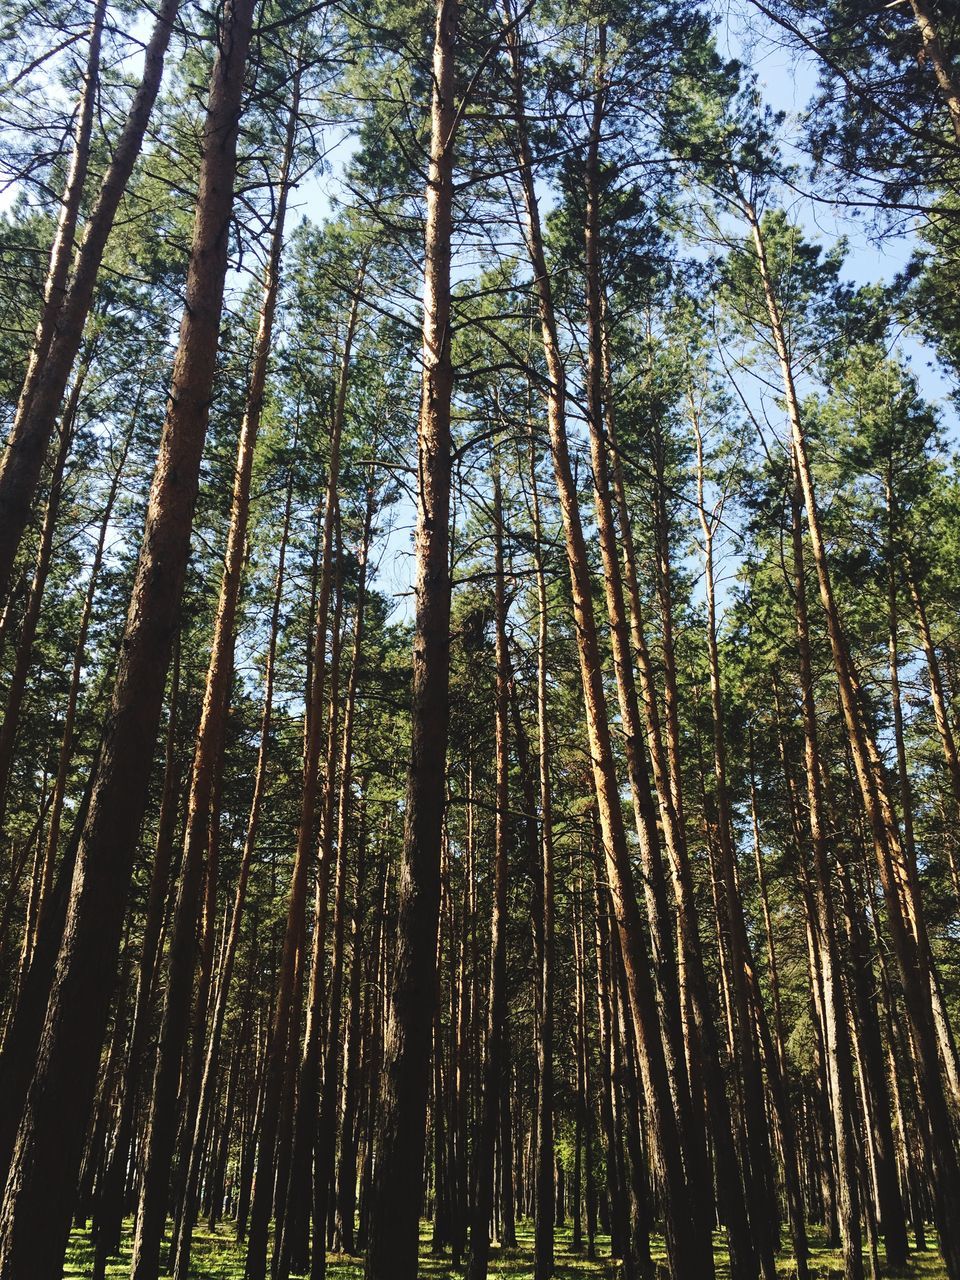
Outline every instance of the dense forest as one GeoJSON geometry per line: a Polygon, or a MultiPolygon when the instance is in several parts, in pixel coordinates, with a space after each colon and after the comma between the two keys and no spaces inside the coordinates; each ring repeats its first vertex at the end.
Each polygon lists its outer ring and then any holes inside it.
{"type": "Polygon", "coordinates": [[[470,0],[1,0],[0,21],[0,1271],[2,1280],[518,1277],[727,1280],[960,1276],[960,9],[948,0],[470,0]]]}

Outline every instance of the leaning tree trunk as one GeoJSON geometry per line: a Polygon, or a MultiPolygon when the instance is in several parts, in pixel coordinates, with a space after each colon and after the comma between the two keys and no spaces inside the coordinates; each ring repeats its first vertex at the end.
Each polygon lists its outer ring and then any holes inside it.
{"type": "Polygon", "coordinates": [[[228,252],[240,110],[254,0],[233,0],[224,7],[222,39],[212,73],[185,307],[168,403],[105,738],[73,882],[70,904],[33,1079],[24,1110],[0,1215],[0,1272],[52,1280],[60,1274],[67,1242],[86,1125],[93,1099],[139,829],[143,816],[168,664],[180,609],[216,360],[228,252]]]}
{"type": "Polygon", "coordinates": [[[369,1221],[365,1272],[368,1280],[415,1280],[418,1268],[418,1227],[421,1201],[435,975],[449,706],[450,582],[449,549],[452,365],[450,356],[451,266],[454,142],[456,123],[454,54],[457,30],[457,0],[437,0],[434,47],[430,162],[426,201],[422,398],[418,431],[419,468],[410,764],[408,773],[402,865],[399,886],[396,954],[384,1053],[374,1194],[369,1221]]]}
{"type": "Polygon", "coordinates": [[[56,315],[56,323],[46,353],[24,385],[0,467],[0,598],[6,594],[16,554],[30,515],[47,447],[82,338],[106,244],[120,203],[141,150],[162,77],[164,60],[179,6],[179,0],[162,0],[145,53],[142,79],[132,101],[110,163],[102,179],[79,246],[72,273],[56,315]]]}
{"type": "Polygon", "coordinates": [[[107,0],[97,0],[92,18],[82,93],[77,108],[70,162],[61,199],[60,211],[49,258],[42,305],[22,391],[23,399],[28,402],[51,346],[64,296],[73,252],[80,209],[89,167],[92,128],[98,92],[103,27],[107,0]]]}
{"type": "Polygon", "coordinates": [[[920,36],[925,57],[932,67],[941,93],[948,110],[955,135],[960,144],[960,76],[951,61],[941,39],[931,7],[926,0],[909,0],[920,36]]]}

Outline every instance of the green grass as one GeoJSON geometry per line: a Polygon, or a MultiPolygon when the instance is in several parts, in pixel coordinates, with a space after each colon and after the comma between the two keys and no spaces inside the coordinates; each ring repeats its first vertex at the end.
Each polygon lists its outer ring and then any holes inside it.
{"type": "MultiPolygon", "coordinates": [[[[225,1225],[213,1233],[199,1228],[195,1235],[192,1274],[199,1280],[241,1280],[243,1273],[243,1250],[238,1248],[230,1227],[225,1225]]],[[[609,1258],[609,1240],[601,1236],[597,1242],[597,1260],[591,1261],[571,1251],[571,1233],[569,1227],[556,1232],[557,1280],[583,1280],[588,1276],[600,1280],[619,1280],[621,1268],[609,1258]]],[[[519,1248],[510,1250],[493,1249],[489,1274],[508,1280],[524,1280],[532,1275],[532,1224],[524,1223],[518,1227],[519,1248]]],[[[462,1280],[463,1271],[451,1268],[449,1259],[429,1253],[431,1227],[424,1222],[421,1229],[421,1276],[426,1280],[462,1280]]],[[[87,1280],[91,1273],[92,1253],[86,1231],[76,1230],[71,1238],[63,1280],[87,1280]]],[[[907,1269],[893,1271],[882,1267],[882,1275],[901,1280],[944,1280],[945,1272],[935,1253],[914,1254],[907,1269]]],[[[822,1238],[812,1231],[813,1256],[810,1268],[811,1275],[821,1280],[842,1275],[840,1255],[823,1247],[822,1238]]],[[[359,1259],[338,1255],[328,1255],[327,1275],[333,1280],[361,1280],[362,1268],[359,1259]]],[[[128,1223],[121,1254],[107,1269],[108,1280],[127,1280],[130,1266],[130,1223],[128,1223]]],[[[717,1277],[727,1277],[726,1254],[719,1236],[717,1240],[717,1277]]],[[[791,1257],[783,1256],[777,1269],[786,1278],[797,1274],[791,1257]]],[[[661,1263],[664,1258],[662,1242],[655,1243],[654,1256],[661,1263]]]]}

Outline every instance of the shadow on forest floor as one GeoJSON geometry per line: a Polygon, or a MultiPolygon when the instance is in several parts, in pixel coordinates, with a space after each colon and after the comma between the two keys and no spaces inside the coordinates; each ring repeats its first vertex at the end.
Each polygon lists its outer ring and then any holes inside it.
{"type": "MultiPolygon", "coordinates": [[[[198,1280],[243,1280],[243,1250],[238,1247],[231,1229],[226,1224],[213,1233],[197,1229],[191,1274],[198,1280]]],[[[571,1233],[569,1227],[557,1230],[556,1280],[619,1280],[623,1269],[609,1258],[609,1238],[601,1236],[597,1242],[597,1258],[593,1261],[571,1251],[571,1233]]],[[[533,1275],[532,1244],[532,1224],[518,1226],[519,1247],[511,1250],[493,1249],[489,1273],[501,1280],[525,1280],[533,1275]]],[[[87,1232],[79,1228],[72,1233],[64,1271],[64,1280],[88,1280],[92,1267],[92,1253],[87,1232]]],[[[422,1225],[420,1275],[426,1280],[463,1280],[463,1269],[455,1270],[443,1256],[432,1255],[429,1250],[431,1227],[426,1223],[422,1225]]],[[[881,1275],[901,1280],[944,1280],[946,1273],[935,1253],[914,1254],[908,1268],[894,1271],[881,1267],[881,1275]]],[[[840,1255],[823,1247],[822,1238],[811,1231],[812,1256],[809,1273],[818,1280],[838,1280],[843,1275],[840,1255]]],[[[362,1280],[361,1260],[333,1254],[328,1255],[327,1276],[332,1280],[362,1280]]],[[[131,1222],[127,1222],[121,1254],[107,1267],[107,1280],[126,1280],[130,1271],[131,1222]]],[[[717,1236],[717,1277],[721,1280],[729,1275],[723,1241],[717,1236]]],[[[786,1255],[779,1260],[778,1270],[786,1279],[797,1274],[792,1258],[786,1255]]],[[[662,1243],[658,1239],[653,1250],[656,1261],[663,1261],[662,1243]]]]}

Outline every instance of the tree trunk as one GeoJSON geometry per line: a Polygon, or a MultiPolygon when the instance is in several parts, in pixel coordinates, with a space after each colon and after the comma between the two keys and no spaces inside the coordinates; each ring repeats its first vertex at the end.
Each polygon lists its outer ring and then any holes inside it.
{"type": "MultiPolygon", "coordinates": [[[[359,303],[359,290],[352,300],[341,359],[331,430],[327,485],[322,526],[320,577],[305,718],[305,745],[303,780],[294,864],[288,895],[286,921],[278,989],[271,1030],[258,1143],[257,1170],[251,1202],[245,1280],[265,1280],[268,1230],[273,1199],[285,1077],[294,1065],[291,1024],[295,1014],[294,992],[304,927],[309,869],[313,847],[320,780],[320,756],[323,743],[327,632],[333,572],[333,545],[340,466],[340,451],[353,339],[359,303]]],[[[286,1196],[287,1180],[283,1175],[276,1180],[281,1195],[286,1196]]],[[[315,1053],[308,1027],[306,1050],[315,1053]]],[[[282,1232],[274,1242],[282,1246],[282,1232]]]]}
{"type": "Polygon", "coordinates": [[[196,1214],[202,1160],[213,1106],[227,1004],[244,914],[247,889],[265,794],[272,718],[276,655],[292,503],[293,471],[291,467],[279,544],[278,559],[264,677],[264,691],[257,762],[232,912],[220,966],[191,1148],[173,1270],[174,1280],[187,1280],[196,1214]]]}
{"type": "Polygon", "coordinates": [[[253,463],[260,423],[278,288],[285,215],[299,110],[299,71],[294,78],[284,151],[278,182],[279,189],[245,409],[238,440],[229,528],[199,726],[195,745],[186,814],[183,854],[168,965],[168,976],[147,1127],[131,1273],[132,1280],[157,1280],[175,1142],[178,1089],[182,1059],[187,1039],[196,958],[196,939],[209,835],[215,817],[213,802],[217,773],[221,769],[234,659],[236,620],[246,548],[253,463]]]}
{"type": "Polygon", "coordinates": [[[81,204],[89,167],[92,128],[99,87],[101,49],[106,0],[96,0],[91,24],[83,86],[77,107],[70,162],[61,199],[56,231],[51,247],[41,309],[21,396],[27,404],[51,347],[65,294],[81,204]]]}
{"type": "MultiPolygon", "coordinates": [[[[775,1200],[773,1169],[764,1101],[764,1088],[749,974],[752,964],[733,841],[732,812],[728,787],[723,699],[719,658],[713,560],[713,545],[716,526],[722,511],[722,501],[708,513],[705,496],[704,449],[698,410],[691,390],[689,399],[696,450],[697,507],[703,538],[704,575],[707,609],[707,648],[709,661],[716,813],[716,840],[730,952],[730,968],[735,1030],[731,1045],[742,1082],[746,1146],[749,1153],[749,1175],[750,1218],[754,1228],[761,1270],[766,1280],[775,1280],[775,1236],[771,1229],[775,1200]]],[[[806,1240],[796,1242],[798,1274],[805,1276],[806,1240]]]]}
{"type": "Polygon", "coordinates": [[[426,994],[435,991],[436,941],[449,710],[449,630],[450,606],[449,523],[451,448],[450,270],[455,126],[454,61],[457,27],[457,0],[436,0],[430,157],[426,204],[422,398],[418,431],[419,466],[410,766],[408,774],[394,972],[386,1034],[379,1118],[379,1149],[364,1271],[368,1280],[415,1280],[418,1267],[418,1237],[433,1010],[426,994]]]}
{"type": "Polygon", "coordinates": [[[482,1108],[476,1155],[476,1191],[472,1218],[467,1280],[486,1280],[489,1262],[491,1218],[494,1200],[494,1157],[505,1066],[507,894],[508,890],[509,752],[508,727],[510,668],[507,646],[505,584],[503,546],[503,510],[497,442],[493,445],[493,512],[495,547],[495,597],[494,606],[496,665],[495,694],[495,828],[487,1035],[482,1091],[482,1108]]]}
{"type": "Polygon", "coordinates": [[[810,652],[810,630],[806,605],[806,586],[799,478],[796,474],[791,510],[797,650],[800,660],[800,701],[804,725],[804,759],[806,775],[806,800],[810,823],[810,843],[813,847],[815,917],[820,974],[823,984],[823,1034],[837,1167],[837,1211],[847,1280],[863,1280],[863,1257],[860,1232],[860,1200],[856,1178],[856,1146],[854,1128],[856,1105],[849,1027],[841,978],[841,961],[833,896],[835,892],[824,812],[812,656],[810,652]]]}
{"type": "Polygon", "coordinates": [[[551,286],[545,258],[531,152],[527,136],[520,40],[515,28],[508,25],[507,38],[512,67],[517,155],[526,219],[526,239],[538,297],[543,345],[550,385],[547,406],[551,450],[564,528],[591,758],[609,879],[620,935],[655,1150],[665,1185],[665,1221],[668,1257],[675,1277],[697,1274],[709,1280],[714,1273],[712,1241],[701,1229],[684,1170],[680,1131],[671,1094],[641,916],[635,894],[612,751],[596,625],[593,612],[589,562],[567,443],[565,415],[565,378],[556,327],[551,286]]]}
{"type": "Polygon", "coordinates": [[[846,733],[877,860],[893,942],[902,978],[924,1100],[930,1116],[930,1155],[933,1175],[934,1213],[949,1280],[960,1280],[960,1169],[953,1137],[953,1123],[942,1076],[932,1005],[929,948],[914,867],[910,867],[904,854],[877,747],[868,729],[861,703],[862,692],[855,674],[834,594],[806,443],[783,324],[767,261],[760,225],[753,207],[745,200],[743,209],[749,222],[766,299],[772,335],[781,369],[791,427],[792,446],[803,492],[812,551],[838,685],[846,733]]]}
{"type": "MultiPolygon", "coordinates": [[[[240,107],[254,0],[235,0],[224,9],[222,42],[213,69],[184,315],[174,364],[172,390],[165,420],[104,744],[77,864],[66,925],[33,1081],[26,1103],[0,1214],[0,1270],[54,1280],[62,1268],[86,1123],[93,1096],[131,876],[137,834],[143,815],[166,674],[181,602],[217,349],[228,249],[240,107]]],[[[30,413],[34,413],[43,398],[40,385],[30,413]]]]}
{"type": "Polygon", "coordinates": [[[164,59],[179,6],[179,0],[162,0],[145,54],[143,76],[132,101],[109,166],[103,176],[79,246],[70,280],[56,315],[56,321],[47,352],[37,365],[36,375],[25,382],[0,467],[0,599],[6,594],[16,554],[30,515],[44,459],[70,374],[81,344],[107,239],[140,151],[162,78],[164,59]]]}

